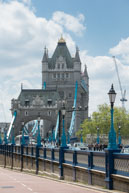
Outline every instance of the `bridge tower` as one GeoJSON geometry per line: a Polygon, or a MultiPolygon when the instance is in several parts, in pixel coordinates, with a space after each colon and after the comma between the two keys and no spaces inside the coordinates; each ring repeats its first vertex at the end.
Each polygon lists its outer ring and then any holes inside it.
{"type": "MultiPolygon", "coordinates": [[[[79,50],[77,47],[76,50],[75,57],[71,57],[71,55],[67,47],[66,42],[63,37],[61,37],[58,42],[55,50],[51,58],[50,59],[48,55],[48,51],[45,47],[45,49],[42,62],[42,88],[46,87],[46,90],[50,90],[54,89],[57,90],[61,100],[66,100],[66,109],[72,109],[74,103],[75,87],[76,80],[78,83],[77,102],[76,107],[82,106],[82,108],[87,107],[85,111],[80,111],[76,112],[75,126],[73,134],[74,135],[77,130],[80,126],[80,124],[84,119],[88,117],[88,111],[89,91],[89,79],[86,66],[83,73],[81,71],[81,62],[79,54],[79,50]]],[[[69,129],[71,120],[72,113],[68,112],[70,113],[66,113],[66,118],[65,123],[67,130],[69,129]]],[[[46,125],[47,127],[47,122],[46,125]]]]}
{"type": "MultiPolygon", "coordinates": [[[[64,100],[66,101],[66,110],[70,110],[73,106],[75,101],[75,87],[76,81],[78,84],[77,94],[76,101],[76,107],[82,106],[82,108],[87,107],[84,111],[77,111],[75,121],[74,128],[72,134],[74,136],[76,131],[79,129],[81,123],[84,119],[88,117],[88,112],[89,90],[89,79],[86,66],[85,67],[84,72],[81,72],[81,62],[79,54],[79,50],[77,47],[76,50],[75,57],[71,57],[71,55],[67,47],[65,40],[61,37],[57,44],[56,48],[51,58],[49,58],[47,48],[45,48],[42,61],[42,89],[25,89],[21,88],[21,91],[17,99],[12,99],[12,105],[11,110],[13,115],[15,111],[16,116],[14,119],[14,125],[16,129],[15,131],[15,135],[18,135],[20,130],[22,129],[22,122],[26,123],[32,120],[37,120],[39,113],[44,122],[44,138],[50,130],[56,126],[57,115],[59,110],[61,106],[61,101],[64,100]]],[[[66,112],[65,121],[65,126],[68,132],[71,122],[72,112],[66,112]]]]}

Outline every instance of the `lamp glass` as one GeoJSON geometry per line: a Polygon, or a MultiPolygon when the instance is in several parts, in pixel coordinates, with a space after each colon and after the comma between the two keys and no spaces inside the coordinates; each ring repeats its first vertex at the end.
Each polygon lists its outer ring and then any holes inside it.
{"type": "Polygon", "coordinates": [[[115,102],[116,94],[116,93],[113,87],[113,85],[112,83],[111,89],[110,89],[108,94],[109,96],[110,103],[114,103],[115,102]]]}

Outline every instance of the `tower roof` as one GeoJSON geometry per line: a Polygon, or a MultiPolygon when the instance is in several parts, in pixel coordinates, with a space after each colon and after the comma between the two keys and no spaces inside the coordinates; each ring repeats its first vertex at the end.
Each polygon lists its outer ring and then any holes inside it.
{"type": "Polygon", "coordinates": [[[48,62],[49,68],[55,68],[55,64],[58,57],[59,58],[61,56],[65,59],[67,67],[68,68],[73,68],[73,60],[68,49],[65,41],[63,37],[62,36],[58,42],[57,46],[52,57],[52,58],[49,59],[49,64],[48,62]]]}

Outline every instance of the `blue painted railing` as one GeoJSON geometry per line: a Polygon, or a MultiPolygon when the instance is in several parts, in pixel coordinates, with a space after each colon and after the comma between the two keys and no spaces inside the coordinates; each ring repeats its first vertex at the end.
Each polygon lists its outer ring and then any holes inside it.
{"type": "MultiPolygon", "coordinates": [[[[26,161],[26,165],[30,164],[29,162],[33,162],[31,164],[36,166],[35,167],[35,171],[37,175],[39,171],[39,166],[43,164],[45,169],[45,162],[47,162],[51,163],[51,165],[52,169],[55,162],[58,166],[60,179],[62,179],[64,174],[63,171],[65,166],[63,165],[68,164],[72,169],[73,167],[73,179],[76,180],[76,174],[75,176],[76,170],[75,172],[76,168],[83,168],[88,171],[88,178],[91,179],[92,171],[104,172],[105,174],[105,182],[109,184],[109,189],[111,189],[112,185],[112,180],[111,175],[113,174],[117,174],[124,177],[129,177],[129,154],[118,153],[114,153],[113,151],[109,152],[109,149],[105,150],[105,152],[93,151],[78,151],[67,149],[61,148],[63,147],[57,148],[50,148],[34,146],[33,147],[29,146],[25,146],[21,145],[22,146],[8,145],[0,145],[0,165],[3,165],[5,168],[10,163],[11,168],[15,167],[15,160],[19,160],[20,165],[19,169],[22,171],[25,167],[25,163],[26,161]],[[8,158],[9,159],[11,160],[7,162],[8,158]],[[39,164],[39,162],[42,162],[42,164],[39,164]],[[3,156],[3,160],[2,158],[1,156],[3,156]]],[[[90,185],[90,181],[89,179],[89,183],[90,185]]]]}

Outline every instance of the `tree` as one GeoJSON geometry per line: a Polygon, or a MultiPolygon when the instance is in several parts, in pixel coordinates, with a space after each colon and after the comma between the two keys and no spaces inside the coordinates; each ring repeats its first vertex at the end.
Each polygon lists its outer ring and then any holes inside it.
{"type": "MultiPolygon", "coordinates": [[[[97,134],[97,128],[99,128],[100,134],[108,134],[110,129],[110,121],[111,117],[110,110],[110,106],[106,105],[108,104],[98,105],[98,110],[97,112],[93,112],[91,118],[87,119],[86,118],[82,124],[81,123],[82,133],[83,139],[85,140],[87,134],[97,134]]],[[[129,137],[129,114],[125,109],[118,107],[114,107],[114,127],[117,135],[118,137],[118,132],[119,124],[121,127],[121,136],[125,138],[125,137],[129,137]]],[[[80,136],[81,132],[80,129],[77,133],[77,136],[80,136]]]]}

